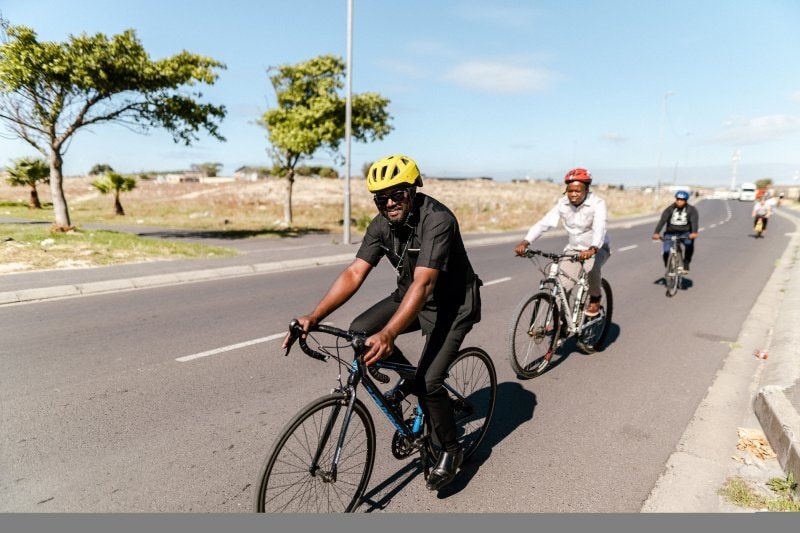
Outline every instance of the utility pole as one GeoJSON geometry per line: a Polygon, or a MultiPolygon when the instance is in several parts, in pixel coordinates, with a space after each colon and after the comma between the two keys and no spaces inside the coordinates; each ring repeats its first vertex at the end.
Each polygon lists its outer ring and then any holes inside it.
{"type": "Polygon", "coordinates": [[[731,187],[731,191],[736,191],[736,185],[737,169],[738,163],[741,158],[740,153],[738,149],[736,149],[733,154],[732,159],[732,170],[731,187]]]}
{"type": "Polygon", "coordinates": [[[654,199],[654,208],[658,206],[660,202],[661,177],[663,144],[664,140],[664,134],[665,122],[667,114],[667,98],[677,93],[675,91],[668,91],[663,95],[662,112],[659,137],[658,165],[657,184],[654,199]]]}
{"type": "Polygon", "coordinates": [[[350,192],[351,164],[351,133],[352,111],[352,45],[353,23],[353,0],[348,0],[347,45],[346,91],[345,160],[345,178],[344,201],[343,232],[343,245],[349,245],[351,241],[350,223],[351,219],[351,197],[350,192]]]}

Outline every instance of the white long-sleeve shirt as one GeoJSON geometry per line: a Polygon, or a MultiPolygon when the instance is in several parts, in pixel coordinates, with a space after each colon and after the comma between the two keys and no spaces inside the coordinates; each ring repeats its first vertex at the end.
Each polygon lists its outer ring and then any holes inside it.
{"type": "Polygon", "coordinates": [[[565,195],[560,198],[556,204],[544,217],[531,227],[524,239],[530,243],[538,239],[542,234],[558,225],[559,220],[563,220],[565,228],[569,236],[569,242],[564,250],[585,250],[593,246],[600,248],[604,245],[608,245],[607,226],[607,208],[604,200],[589,192],[584,202],[578,207],[573,206],[565,195]]]}

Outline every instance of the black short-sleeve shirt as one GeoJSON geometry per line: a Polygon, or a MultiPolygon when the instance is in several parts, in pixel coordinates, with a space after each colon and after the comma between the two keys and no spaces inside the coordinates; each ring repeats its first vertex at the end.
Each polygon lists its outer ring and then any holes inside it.
{"type": "Polygon", "coordinates": [[[406,225],[395,229],[385,217],[379,214],[370,222],[356,256],[375,267],[385,255],[397,272],[397,297],[402,298],[413,280],[413,271],[418,266],[439,270],[436,285],[432,294],[426,302],[420,315],[425,332],[425,322],[437,320],[435,314],[443,312],[453,316],[479,318],[480,298],[475,294],[478,281],[467,255],[456,217],[444,204],[422,193],[416,193],[411,215],[406,225]]]}

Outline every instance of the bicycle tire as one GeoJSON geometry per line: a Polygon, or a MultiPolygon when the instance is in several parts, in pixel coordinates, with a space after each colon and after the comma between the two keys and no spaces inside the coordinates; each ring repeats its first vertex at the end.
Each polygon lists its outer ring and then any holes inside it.
{"type": "Polygon", "coordinates": [[[335,512],[352,512],[358,505],[370,479],[375,459],[375,426],[371,416],[364,403],[356,398],[346,440],[339,459],[337,476],[334,482],[326,481],[320,473],[331,464],[347,403],[347,397],[341,393],[333,393],[314,400],[299,411],[280,433],[263,467],[256,486],[254,512],[290,512],[294,513],[335,512]],[[330,427],[317,470],[313,470],[311,465],[326,426],[330,427]],[[327,423],[330,416],[334,417],[331,424],[327,423]]]}
{"type": "MultiPolygon", "coordinates": [[[[601,281],[601,299],[600,303],[601,307],[600,316],[602,317],[601,322],[593,324],[592,327],[582,330],[578,336],[576,344],[579,350],[586,354],[594,353],[602,349],[606,340],[611,324],[613,313],[613,296],[610,285],[604,277],[601,281]]],[[[586,317],[586,320],[594,320],[598,317],[586,317]]]]}
{"type": "MultiPolygon", "coordinates": [[[[448,368],[445,383],[450,390],[450,396],[453,406],[458,440],[462,447],[465,461],[475,453],[485,436],[492,418],[496,402],[497,386],[496,371],[491,357],[482,349],[475,347],[469,347],[461,350],[448,368]],[[459,393],[454,395],[453,390],[459,393]]],[[[438,457],[438,449],[429,438],[429,456],[435,464],[438,457]]]]}
{"type": "Polygon", "coordinates": [[[680,269],[678,254],[670,254],[668,259],[667,272],[665,278],[667,288],[666,293],[666,297],[673,297],[677,293],[680,282],[680,278],[679,267],[680,269]]]}
{"type": "Polygon", "coordinates": [[[536,292],[523,299],[518,305],[515,311],[509,329],[507,343],[509,364],[519,378],[531,379],[541,374],[549,363],[557,347],[560,329],[560,317],[557,304],[553,296],[544,292],[536,292]]]}

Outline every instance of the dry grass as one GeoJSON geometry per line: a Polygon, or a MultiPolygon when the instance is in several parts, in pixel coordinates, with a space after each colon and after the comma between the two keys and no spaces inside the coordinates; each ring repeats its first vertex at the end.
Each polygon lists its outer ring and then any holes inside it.
{"type": "MultiPolygon", "coordinates": [[[[184,183],[170,184],[140,180],[135,190],[122,195],[121,200],[126,212],[124,218],[113,214],[113,197],[102,195],[90,186],[90,178],[71,178],[63,182],[73,224],[98,223],[217,230],[236,230],[268,233],[283,229],[283,207],[286,194],[286,182],[277,178],[257,182],[240,182],[217,184],[184,183]]],[[[456,214],[464,232],[491,232],[526,229],[552,206],[563,190],[561,184],[439,180],[429,179],[421,190],[448,205],[456,214]]],[[[293,228],[300,230],[320,230],[339,231],[343,218],[343,180],[297,178],[293,191],[293,228]]],[[[652,197],[637,191],[604,190],[601,185],[593,189],[608,202],[611,217],[652,212],[652,197]]],[[[0,183],[0,216],[11,216],[53,221],[52,209],[30,210],[25,207],[29,191],[0,183]]],[[[357,230],[364,228],[366,223],[375,213],[375,208],[360,178],[354,178],[351,183],[351,216],[357,230]]],[[[47,207],[51,201],[49,187],[40,187],[40,198],[47,207]]]]}
{"type": "MultiPolygon", "coordinates": [[[[340,232],[343,218],[343,180],[297,178],[293,192],[294,224],[290,229],[282,223],[287,181],[281,179],[216,184],[139,182],[135,190],[122,194],[121,201],[127,216],[115,216],[113,196],[101,194],[91,186],[91,178],[71,178],[63,182],[72,221],[77,231],[69,235],[49,233],[49,224],[2,225],[0,231],[0,274],[54,268],[80,268],[132,262],[194,257],[219,257],[234,254],[231,250],[179,244],[140,238],[129,232],[103,232],[85,229],[87,224],[106,224],[110,226],[161,227],[237,233],[241,236],[267,237],[281,234],[320,231],[340,232]]],[[[563,190],[563,185],[548,183],[515,183],[480,181],[454,181],[429,179],[425,181],[424,192],[442,201],[455,212],[464,233],[484,233],[519,230],[521,234],[553,205],[563,190]]],[[[39,187],[39,195],[45,209],[35,210],[27,208],[29,189],[11,187],[0,179],[0,216],[54,222],[49,186],[39,187]]],[[[603,190],[602,186],[595,189],[607,200],[612,217],[650,212],[652,198],[636,191],[603,190]]],[[[355,177],[351,183],[351,215],[353,233],[360,234],[377,211],[361,179],[355,177]]]]}

